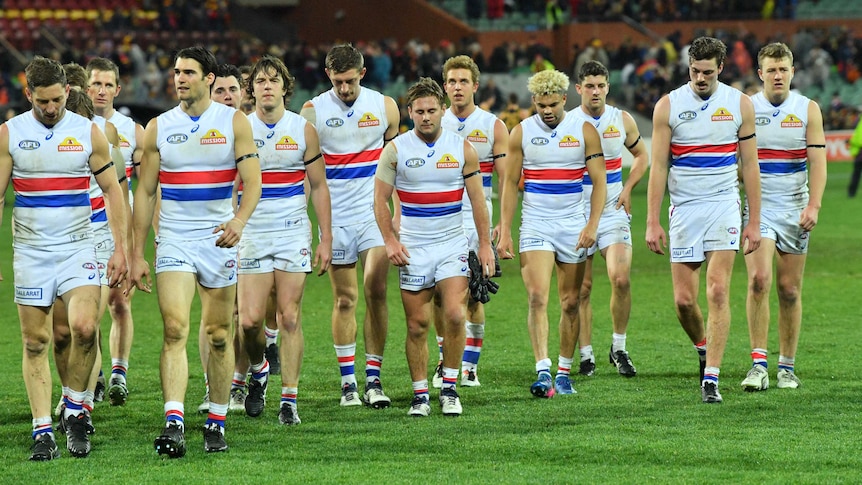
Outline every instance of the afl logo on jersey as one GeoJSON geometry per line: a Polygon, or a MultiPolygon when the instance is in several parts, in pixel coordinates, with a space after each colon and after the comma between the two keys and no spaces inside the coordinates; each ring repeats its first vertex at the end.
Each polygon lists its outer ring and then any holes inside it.
{"type": "Polygon", "coordinates": [[[23,150],[34,150],[40,148],[40,142],[33,140],[23,140],[19,142],[18,147],[23,150]]]}
{"type": "Polygon", "coordinates": [[[756,117],[755,122],[756,126],[765,126],[770,124],[771,123],[771,119],[769,117],[761,116],[760,117],[756,117]]]}
{"type": "Polygon", "coordinates": [[[697,113],[689,110],[690,111],[685,111],[679,114],[678,117],[681,120],[686,121],[695,119],[697,117],[697,113]]]}
{"type": "Polygon", "coordinates": [[[344,122],[341,118],[331,118],[325,121],[326,126],[332,128],[336,128],[341,126],[345,123],[344,122]]]}
{"type": "Polygon", "coordinates": [[[535,137],[531,139],[531,144],[538,146],[542,146],[547,145],[549,144],[549,140],[547,138],[541,137],[535,137]]]}
{"type": "Polygon", "coordinates": [[[420,158],[410,158],[412,159],[408,159],[405,163],[406,168],[417,168],[421,167],[425,164],[425,160],[424,160],[420,158]]]}
{"type": "Polygon", "coordinates": [[[166,142],[172,144],[180,144],[185,142],[188,140],[188,136],[184,134],[172,134],[167,137],[166,142]]]}

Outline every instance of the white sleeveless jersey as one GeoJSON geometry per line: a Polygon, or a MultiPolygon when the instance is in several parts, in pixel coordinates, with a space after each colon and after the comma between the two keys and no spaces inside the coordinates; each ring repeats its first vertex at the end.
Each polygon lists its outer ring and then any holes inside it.
{"type": "Polygon", "coordinates": [[[60,122],[49,129],[36,120],[31,110],[11,119],[7,123],[9,134],[9,151],[13,160],[12,181],[15,197],[13,214],[14,220],[14,242],[45,247],[74,245],[84,247],[92,245],[92,230],[90,224],[91,209],[88,191],[91,174],[89,166],[89,159],[92,153],[92,121],[67,110],[60,122]]]}
{"type": "Polygon", "coordinates": [[[307,121],[296,113],[286,111],[278,122],[271,126],[265,123],[254,112],[248,115],[260,159],[262,182],[262,193],[259,203],[244,229],[244,234],[257,234],[278,232],[301,224],[307,226],[306,200],[304,192],[306,139],[304,131],[307,121]]]}
{"type": "MultiPolygon", "coordinates": [[[[601,138],[602,149],[606,167],[607,198],[604,211],[615,212],[615,207],[623,188],[622,177],[622,155],[627,134],[625,130],[623,118],[623,111],[613,106],[606,105],[605,110],[598,119],[594,118],[586,113],[580,106],[569,112],[582,120],[594,124],[601,138]]],[[[592,183],[589,174],[585,172],[583,179],[585,210],[589,212],[590,199],[592,192],[592,183]]]]}
{"type": "Polygon", "coordinates": [[[583,190],[583,177],[585,173],[585,152],[583,132],[583,120],[574,116],[567,116],[553,129],[547,126],[537,114],[521,122],[522,136],[524,191],[522,206],[522,220],[534,219],[552,219],[576,216],[584,213],[583,190]]]}
{"type": "Polygon", "coordinates": [[[676,206],[688,202],[702,200],[738,200],[737,163],[738,131],[742,123],[740,104],[742,92],[719,81],[716,91],[706,100],[695,94],[688,83],[674,90],[668,95],[670,103],[669,124],[671,131],[671,159],[668,180],[668,187],[671,203],[676,206]]]}
{"type": "Polygon", "coordinates": [[[316,126],[325,163],[327,180],[331,196],[333,226],[344,226],[373,220],[373,199],[374,177],[384,142],[384,135],[389,125],[386,115],[384,97],[381,93],[362,86],[358,97],[352,105],[348,106],[338,98],[333,89],[319,95],[311,100],[315,108],[316,126]]]}
{"type": "Polygon", "coordinates": [[[806,164],[807,160],[807,143],[806,134],[808,122],[808,110],[810,99],[794,92],[790,92],[788,98],[778,106],[772,105],[761,92],[751,98],[755,108],[758,157],[761,179],[762,209],[782,210],[804,208],[808,202],[808,193],[806,164]]]}
{"type": "Polygon", "coordinates": [[[235,159],[233,121],[235,109],[213,102],[201,116],[194,120],[178,106],[158,116],[157,146],[161,159],[159,178],[162,199],[159,217],[159,235],[182,240],[204,239],[212,236],[215,227],[233,218],[232,190],[237,171],[235,159]]]}
{"type": "MultiPolygon", "coordinates": [[[[492,179],[494,167],[493,149],[494,141],[494,129],[497,119],[496,115],[477,107],[465,120],[461,120],[448,108],[442,118],[441,127],[454,132],[463,138],[471,142],[478,154],[483,188],[486,199],[490,199],[492,192],[492,179]]],[[[466,191],[463,200],[464,219],[472,218],[472,205],[466,191]]]]}
{"type": "Polygon", "coordinates": [[[109,120],[116,128],[118,133],[120,146],[119,147],[125,163],[125,172],[130,184],[133,171],[133,161],[132,157],[136,147],[136,124],[134,120],[114,109],[114,113],[109,120]]]}
{"type": "Polygon", "coordinates": [[[393,141],[397,149],[397,160],[395,186],[401,205],[401,240],[406,244],[432,241],[437,242],[455,234],[464,234],[463,229],[462,200],[464,189],[463,169],[464,165],[464,139],[447,130],[442,130],[439,138],[430,146],[422,140],[412,130],[397,137],[393,141]]]}
{"type": "MultiPolygon", "coordinates": [[[[91,172],[89,186],[89,194],[91,209],[92,213],[90,219],[94,233],[106,230],[108,224],[104,199],[104,195],[93,174],[91,172]]],[[[93,123],[97,125],[103,134],[105,133],[106,125],[107,120],[103,117],[97,115],[93,117],[93,123]]],[[[113,170],[113,167],[107,170],[113,170]]]]}

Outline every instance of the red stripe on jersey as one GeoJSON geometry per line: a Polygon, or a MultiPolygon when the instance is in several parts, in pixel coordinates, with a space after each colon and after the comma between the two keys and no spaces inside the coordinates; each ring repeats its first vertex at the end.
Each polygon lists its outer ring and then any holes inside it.
{"type": "Polygon", "coordinates": [[[82,177],[35,178],[13,178],[13,186],[15,191],[20,192],[39,192],[56,190],[59,191],[82,190],[89,190],[90,175],[82,177]]]}
{"type": "Polygon", "coordinates": [[[225,170],[219,170],[196,172],[174,172],[160,171],[159,176],[160,183],[171,184],[212,184],[233,182],[237,173],[237,169],[229,169],[225,170]]]}
{"type": "Polygon", "coordinates": [[[791,150],[758,148],[758,159],[769,160],[802,159],[807,158],[807,150],[806,148],[791,150]]]}
{"type": "Polygon", "coordinates": [[[413,192],[397,191],[399,198],[402,202],[410,204],[435,204],[461,201],[463,196],[463,188],[455,190],[442,192],[419,193],[413,192]]]}
{"type": "Polygon", "coordinates": [[[262,183],[267,184],[293,184],[304,181],[305,176],[305,171],[290,171],[288,172],[261,172],[262,179],[262,183]]]}
{"type": "Polygon", "coordinates": [[[98,197],[90,199],[91,210],[95,211],[97,210],[104,209],[105,207],[104,197],[98,197]]]}
{"type": "Polygon", "coordinates": [[[671,152],[674,157],[695,154],[728,154],[736,152],[738,143],[728,143],[730,144],[714,145],[702,145],[688,146],[671,144],[671,152]]]}
{"type": "Polygon", "coordinates": [[[480,162],[480,171],[483,173],[487,174],[489,173],[493,173],[494,168],[494,164],[493,160],[488,162],[480,162]]]}
{"type": "Polygon", "coordinates": [[[619,157],[614,159],[606,160],[606,169],[607,171],[611,171],[620,170],[622,166],[622,159],[623,158],[619,157]]]}
{"type": "Polygon", "coordinates": [[[524,169],[523,171],[525,179],[534,180],[561,181],[578,180],[582,179],[585,169],[580,167],[579,169],[545,169],[541,170],[535,169],[524,169]]]}
{"type": "Polygon", "coordinates": [[[367,150],[358,153],[340,154],[324,154],[324,161],[327,166],[333,165],[333,166],[354,164],[372,162],[379,160],[383,148],[367,150]]]}

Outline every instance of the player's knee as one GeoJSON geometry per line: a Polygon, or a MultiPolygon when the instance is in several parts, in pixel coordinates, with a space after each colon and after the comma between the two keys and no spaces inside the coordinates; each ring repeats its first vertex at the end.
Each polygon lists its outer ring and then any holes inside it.
{"type": "Polygon", "coordinates": [[[751,294],[755,296],[763,296],[768,292],[771,282],[769,275],[765,272],[758,271],[749,277],[749,283],[748,287],[751,294]]]}
{"type": "Polygon", "coordinates": [[[163,339],[166,345],[171,345],[184,344],[188,336],[188,325],[181,321],[169,318],[165,318],[164,323],[163,339]]]}
{"type": "Polygon", "coordinates": [[[715,304],[721,305],[726,304],[729,300],[729,289],[728,285],[717,282],[707,282],[706,293],[708,300],[715,304]]]}
{"type": "MultiPolygon", "coordinates": [[[[25,356],[31,358],[41,356],[47,353],[48,349],[48,345],[52,338],[46,333],[38,332],[40,333],[34,333],[23,335],[23,343],[25,356]]],[[[67,347],[70,340],[66,340],[66,344],[63,348],[67,347]]],[[[56,347],[56,339],[55,341],[55,349],[56,347]]]]}
{"type": "Polygon", "coordinates": [[[227,348],[228,344],[232,344],[232,340],[229,340],[229,329],[223,326],[219,326],[207,332],[208,339],[213,350],[217,352],[223,351],[227,348]]]}
{"type": "Polygon", "coordinates": [[[628,293],[630,290],[631,281],[628,274],[615,274],[611,276],[611,283],[612,287],[616,293],[628,293]]]}
{"type": "Polygon", "coordinates": [[[801,293],[801,286],[793,282],[787,282],[779,281],[778,290],[778,297],[781,303],[785,305],[793,305],[799,300],[801,293]]]}
{"type": "Polygon", "coordinates": [[[128,300],[121,296],[117,297],[112,292],[108,302],[111,315],[112,315],[114,321],[123,322],[129,321],[131,317],[131,307],[128,300]]]}
{"type": "Polygon", "coordinates": [[[543,310],[547,308],[548,300],[548,294],[545,292],[537,291],[528,289],[528,304],[530,309],[535,310],[543,310]]]}
{"type": "Polygon", "coordinates": [[[342,313],[353,313],[355,310],[357,302],[357,297],[355,293],[343,293],[336,296],[335,301],[335,310],[342,313]]]}
{"type": "Polygon", "coordinates": [[[675,298],[675,306],[679,315],[683,317],[689,316],[697,313],[698,309],[697,302],[688,295],[676,295],[675,298]]]}
{"type": "Polygon", "coordinates": [[[279,314],[279,323],[282,330],[288,333],[295,333],[300,329],[300,324],[297,312],[291,311],[286,311],[279,314]]]}
{"type": "Polygon", "coordinates": [[[265,311],[261,311],[253,309],[245,309],[245,307],[239,316],[239,322],[243,332],[249,333],[253,333],[260,330],[262,328],[265,316],[265,311]]]}
{"type": "Polygon", "coordinates": [[[560,300],[561,312],[567,315],[571,318],[577,316],[580,306],[580,298],[576,293],[571,295],[565,295],[561,296],[560,300]]]}
{"type": "Polygon", "coordinates": [[[429,324],[429,322],[425,320],[412,318],[408,318],[406,324],[407,322],[407,333],[409,339],[419,339],[423,338],[427,335],[429,324]]]}

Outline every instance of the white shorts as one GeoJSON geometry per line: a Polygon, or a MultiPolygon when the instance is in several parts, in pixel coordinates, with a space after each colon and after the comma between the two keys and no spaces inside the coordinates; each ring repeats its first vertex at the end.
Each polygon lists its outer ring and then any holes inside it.
{"type": "Polygon", "coordinates": [[[14,244],[13,268],[15,291],[14,300],[17,304],[40,307],[52,306],[56,298],[75,288],[83,286],[99,286],[99,276],[94,247],[90,244],[93,240],[87,239],[84,247],[71,248],[67,250],[54,251],[23,244],[14,244]]]}
{"type": "Polygon", "coordinates": [[[586,224],[586,216],[582,215],[556,219],[532,220],[522,221],[520,229],[519,252],[522,253],[530,251],[549,251],[556,253],[556,260],[561,263],[581,263],[586,261],[587,255],[586,247],[575,251],[581,232],[586,224]]]}
{"type": "Polygon", "coordinates": [[[440,243],[423,245],[421,244],[411,245],[404,243],[410,255],[409,265],[399,267],[400,289],[415,291],[433,287],[441,280],[453,277],[469,277],[467,240],[464,236],[458,236],[440,243]]]}
{"type": "MultiPolygon", "coordinates": [[[[783,211],[761,210],[761,219],[760,230],[762,238],[770,239],[776,242],[776,248],[784,253],[793,254],[807,254],[810,233],[802,228],[799,224],[802,208],[783,211]]],[[[746,204],[743,214],[743,221],[746,225],[748,221],[748,208],[746,204]]]]}
{"type": "Polygon", "coordinates": [[[619,209],[611,210],[606,209],[601,216],[597,231],[597,242],[588,250],[588,255],[591,256],[599,250],[603,250],[608,247],[614,244],[624,244],[628,246],[632,246],[630,224],[631,216],[626,212],[624,206],[619,209]]]}
{"type": "Polygon", "coordinates": [[[239,245],[239,274],[260,274],[271,273],[275,270],[294,273],[306,273],[311,272],[311,235],[306,231],[302,231],[292,235],[281,234],[275,235],[252,235],[244,234],[239,245]]]}
{"type": "MultiPolygon", "coordinates": [[[[478,234],[472,212],[465,211],[463,213],[464,217],[463,222],[463,227],[468,239],[468,249],[474,251],[478,251],[479,243],[478,234]]],[[[486,205],[488,209],[489,219],[489,224],[492,225],[493,207],[490,198],[486,198],[486,205]]]]}
{"type": "Polygon", "coordinates": [[[332,265],[347,265],[355,263],[359,258],[360,253],[374,247],[384,246],[383,239],[375,220],[347,226],[336,226],[332,227],[333,238],[332,251],[332,265]]]}
{"type": "Polygon", "coordinates": [[[706,260],[705,253],[714,251],[725,250],[738,251],[740,246],[741,226],[740,203],[738,199],[724,201],[689,203],[679,206],[670,206],[669,211],[669,235],[671,250],[671,262],[702,262],[706,260]]]}
{"type": "Polygon", "coordinates": [[[213,237],[199,240],[182,240],[168,239],[161,237],[157,238],[156,260],[154,265],[156,274],[164,272],[186,272],[195,274],[199,284],[207,288],[224,288],[237,283],[237,248],[221,248],[216,246],[215,242],[219,235],[213,235],[213,237]]]}
{"type": "Polygon", "coordinates": [[[107,264],[115,249],[115,245],[109,231],[107,239],[106,240],[102,231],[97,231],[95,235],[96,237],[95,251],[99,273],[100,282],[102,286],[108,286],[107,264]]]}

